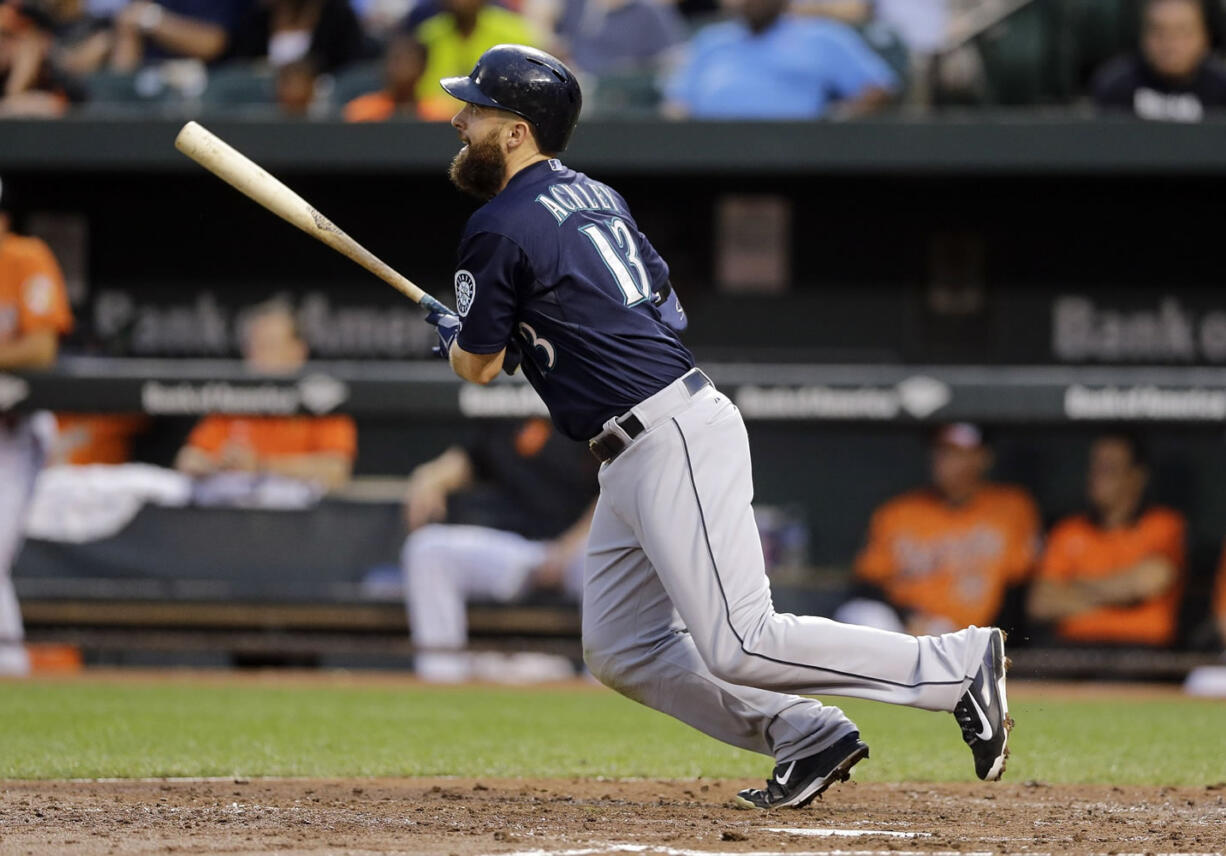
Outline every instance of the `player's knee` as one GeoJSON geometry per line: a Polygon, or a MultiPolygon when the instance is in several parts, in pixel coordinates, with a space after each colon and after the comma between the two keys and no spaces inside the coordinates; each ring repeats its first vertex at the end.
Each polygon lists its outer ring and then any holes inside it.
{"type": "Polygon", "coordinates": [[[607,634],[585,630],[582,639],[582,646],[584,662],[593,676],[607,686],[614,687],[617,682],[617,676],[623,669],[624,658],[619,651],[619,640],[607,634]]]}
{"type": "Polygon", "coordinates": [[[760,670],[752,658],[738,647],[714,653],[704,658],[708,667],[713,675],[727,682],[740,685],[753,685],[756,679],[760,677],[760,670]]]}
{"type": "Polygon", "coordinates": [[[431,524],[413,531],[405,540],[401,553],[401,563],[406,573],[415,566],[420,566],[446,553],[448,548],[445,527],[437,524],[431,524]]]}

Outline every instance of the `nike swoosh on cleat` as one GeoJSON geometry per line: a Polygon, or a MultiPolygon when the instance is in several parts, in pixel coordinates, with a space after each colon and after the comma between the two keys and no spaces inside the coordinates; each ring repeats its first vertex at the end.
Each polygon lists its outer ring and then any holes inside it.
{"type": "Polygon", "coordinates": [[[795,767],[796,762],[792,762],[789,766],[785,774],[780,775],[776,775],[776,782],[780,785],[786,785],[795,767]]]}
{"type": "Polygon", "coordinates": [[[968,693],[971,702],[981,720],[981,728],[976,736],[980,739],[985,741],[991,739],[993,735],[993,731],[990,723],[986,715],[976,700],[974,693],[968,693]]]}

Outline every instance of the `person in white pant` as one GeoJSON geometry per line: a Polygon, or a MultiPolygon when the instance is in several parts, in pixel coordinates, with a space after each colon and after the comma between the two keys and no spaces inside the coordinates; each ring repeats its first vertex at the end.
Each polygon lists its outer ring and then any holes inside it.
{"type": "MultiPolygon", "coordinates": [[[[72,323],[61,270],[49,248],[38,238],[18,236],[11,231],[10,194],[0,180],[0,372],[46,369],[55,363],[60,334],[68,331],[72,323]]],[[[22,619],[10,573],[22,543],[24,522],[35,478],[55,436],[54,418],[49,414],[22,415],[4,411],[24,388],[22,381],[0,373],[0,675],[23,675],[29,671],[22,619]]]]}
{"type": "Polygon", "coordinates": [[[476,655],[466,650],[468,643],[466,604],[473,600],[509,603],[536,591],[554,591],[577,604],[582,586],[583,558],[596,488],[595,463],[581,446],[556,434],[546,419],[534,418],[512,426],[489,426],[468,446],[454,446],[412,472],[404,501],[409,532],[402,553],[405,597],[418,677],[431,682],[453,682],[476,678],[504,681],[552,680],[574,674],[566,658],[527,653],[476,655]]]}
{"type": "Polygon", "coordinates": [[[857,728],[841,711],[801,695],[845,695],[954,713],[981,779],[998,779],[1004,770],[1008,728],[1003,635],[998,629],[970,627],[955,633],[918,637],[774,611],[754,516],[749,444],[739,410],[697,367],[678,335],[687,323],[672,288],[667,265],[643,235],[620,193],[559,162],[583,103],[578,82],[564,63],[536,49],[502,44],[484,53],[470,76],[442,80],[444,89],[466,104],[452,120],[463,146],[450,167],[453,184],[484,201],[465,226],[455,276],[457,314],[435,309],[425,319],[438,329],[439,349],[462,379],[483,384],[520,365],[563,434],[585,440],[603,467],[588,549],[583,598],[583,647],[591,673],[613,689],[734,745],[773,756],[777,764],[766,787],[741,790],[738,803],[755,809],[805,805],[869,754],[857,728]]]}

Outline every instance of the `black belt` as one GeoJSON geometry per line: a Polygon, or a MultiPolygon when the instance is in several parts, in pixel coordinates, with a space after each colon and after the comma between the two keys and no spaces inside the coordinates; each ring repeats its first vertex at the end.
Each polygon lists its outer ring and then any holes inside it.
{"type": "MultiPolygon", "coordinates": [[[[606,430],[589,441],[589,449],[596,458],[603,463],[611,461],[627,448],[628,443],[612,430],[606,430]]],[[[691,398],[703,389],[712,385],[710,380],[701,370],[693,370],[682,378],[685,389],[691,398]]],[[[632,440],[641,434],[646,428],[637,417],[632,412],[616,421],[616,425],[632,440]]]]}

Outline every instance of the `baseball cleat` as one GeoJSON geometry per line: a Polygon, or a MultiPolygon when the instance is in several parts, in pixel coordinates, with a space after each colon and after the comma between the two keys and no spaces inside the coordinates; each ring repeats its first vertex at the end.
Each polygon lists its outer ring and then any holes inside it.
{"type": "Polygon", "coordinates": [[[954,714],[962,732],[963,739],[971,748],[978,777],[983,780],[996,781],[1003,775],[1009,752],[1007,745],[1008,735],[1014,724],[1008,713],[1006,693],[1006,672],[1009,662],[1004,653],[1005,633],[999,629],[992,627],[981,665],[970,686],[954,709],[954,714]]]}
{"type": "Polygon", "coordinates": [[[849,780],[851,768],[869,755],[869,747],[859,739],[859,732],[852,732],[825,750],[812,756],[776,766],[766,788],[760,789],[751,788],[740,791],[734,800],[741,808],[768,809],[786,807],[802,808],[827,789],[832,783],[849,780]]]}

